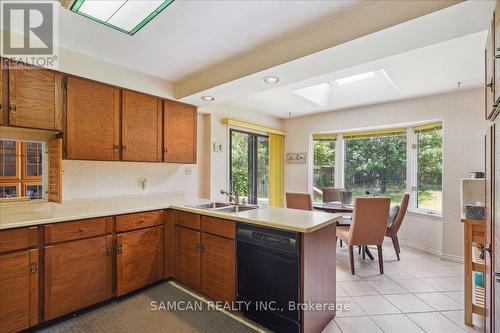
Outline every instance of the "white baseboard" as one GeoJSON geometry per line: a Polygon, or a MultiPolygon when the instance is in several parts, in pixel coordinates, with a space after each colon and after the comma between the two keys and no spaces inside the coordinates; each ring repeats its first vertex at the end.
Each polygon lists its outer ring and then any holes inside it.
{"type": "Polygon", "coordinates": [[[402,239],[399,239],[400,244],[403,244],[410,247],[422,250],[422,251],[433,254],[440,257],[441,259],[460,263],[463,263],[463,257],[454,255],[446,254],[445,254],[439,249],[438,249],[425,245],[411,241],[402,239]]]}

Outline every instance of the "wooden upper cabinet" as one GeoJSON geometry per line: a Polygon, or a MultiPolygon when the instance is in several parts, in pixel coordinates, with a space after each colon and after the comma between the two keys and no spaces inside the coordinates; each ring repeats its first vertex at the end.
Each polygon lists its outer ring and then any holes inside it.
{"type": "Polygon", "coordinates": [[[39,277],[38,268],[38,249],[26,250],[0,255],[0,333],[8,333],[21,331],[38,324],[39,320],[38,315],[39,305],[38,290],[39,277]]]}
{"type": "Polygon", "coordinates": [[[202,292],[208,296],[218,301],[234,301],[236,297],[236,248],[234,240],[205,233],[202,233],[202,259],[201,263],[202,271],[202,292]]]}
{"type": "Polygon", "coordinates": [[[62,86],[63,74],[58,72],[20,64],[11,63],[9,66],[9,125],[30,128],[52,130],[61,130],[62,126],[61,122],[63,106],[63,91],[62,86]]]}
{"type": "Polygon", "coordinates": [[[83,79],[68,76],[67,81],[66,149],[66,159],[73,159],[96,160],[120,160],[120,90],[111,86],[83,79]]]}
{"type": "Polygon", "coordinates": [[[197,134],[197,109],[193,106],[173,101],[164,101],[164,108],[164,162],[174,163],[196,164],[197,134]]]}
{"type": "Polygon", "coordinates": [[[154,282],[161,280],[164,276],[163,225],[124,233],[117,235],[117,296],[123,295],[135,290],[146,286],[154,282]]]}
{"type": "Polygon", "coordinates": [[[45,246],[45,298],[44,307],[45,319],[49,320],[101,302],[112,297],[113,283],[112,263],[113,263],[112,249],[113,243],[111,234],[92,238],[62,243],[49,246],[45,246]]]}
{"type": "Polygon", "coordinates": [[[201,291],[201,258],[200,254],[201,248],[201,236],[200,232],[179,226],[175,226],[176,238],[176,242],[175,278],[180,282],[198,291],[201,291]]]}
{"type": "Polygon", "coordinates": [[[496,107],[494,98],[495,94],[495,85],[496,87],[495,78],[495,46],[494,44],[495,38],[494,34],[495,30],[495,21],[493,18],[488,34],[486,43],[485,54],[485,113],[486,119],[491,119],[495,113],[496,107]]]}
{"type": "Polygon", "coordinates": [[[156,97],[140,93],[124,90],[122,93],[122,160],[131,161],[162,162],[162,103],[160,99],[156,97]]]}

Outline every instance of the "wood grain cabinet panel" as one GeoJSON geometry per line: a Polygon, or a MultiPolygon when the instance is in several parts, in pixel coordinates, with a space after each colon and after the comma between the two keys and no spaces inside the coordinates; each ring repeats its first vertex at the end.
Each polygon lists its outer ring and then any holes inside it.
{"type": "MultiPolygon", "coordinates": [[[[11,229],[0,231],[0,253],[3,253],[18,250],[26,249],[32,247],[36,247],[38,244],[38,227],[31,227],[27,228],[21,228],[11,229]]],[[[1,284],[1,277],[0,282],[1,284]]]]}
{"type": "Polygon", "coordinates": [[[19,64],[11,63],[9,66],[9,125],[30,128],[52,130],[62,130],[61,121],[63,105],[63,93],[62,86],[63,74],[61,73],[35,67],[19,64]]]}
{"type": "Polygon", "coordinates": [[[200,230],[200,215],[182,211],[176,211],[176,219],[175,224],[177,225],[196,230],[200,230]]]}
{"type": "Polygon", "coordinates": [[[21,331],[38,324],[38,285],[39,281],[38,264],[38,249],[33,249],[4,254],[0,255],[0,333],[11,333],[21,331]]]}
{"type": "Polygon", "coordinates": [[[113,278],[112,267],[113,257],[112,253],[113,245],[113,239],[111,235],[63,243],[45,247],[45,298],[44,307],[45,319],[49,320],[107,300],[113,296],[113,278]]]}
{"type": "Polygon", "coordinates": [[[215,235],[224,237],[232,239],[235,239],[236,235],[236,225],[233,221],[217,218],[206,216],[201,216],[201,228],[202,232],[206,233],[210,233],[215,235]]]}
{"type": "Polygon", "coordinates": [[[66,159],[72,159],[95,160],[120,160],[120,90],[111,86],[83,79],[72,77],[67,77],[67,84],[66,145],[66,159]]]}
{"type": "Polygon", "coordinates": [[[235,245],[235,241],[230,239],[213,235],[206,233],[202,233],[202,254],[201,258],[202,276],[202,292],[213,299],[220,301],[234,301],[236,292],[235,245]]]}
{"type": "Polygon", "coordinates": [[[5,106],[5,102],[4,98],[5,96],[3,79],[4,81],[4,62],[3,58],[0,58],[0,124],[1,126],[4,122],[4,115],[3,111],[5,106]]]}
{"type": "Polygon", "coordinates": [[[488,34],[486,43],[485,54],[485,115],[486,119],[491,119],[495,113],[496,107],[494,98],[496,94],[495,89],[496,84],[495,79],[495,44],[494,42],[495,38],[494,34],[495,30],[494,27],[495,21],[493,18],[488,34]]]}
{"type": "Polygon", "coordinates": [[[175,221],[175,211],[171,210],[166,210],[165,213],[164,241],[165,253],[165,278],[175,277],[175,264],[176,258],[175,221]]]}
{"type": "Polygon", "coordinates": [[[50,224],[44,225],[44,231],[45,243],[48,244],[80,239],[93,237],[112,233],[113,229],[113,217],[103,217],[101,218],[97,218],[50,224]]]}
{"type": "Polygon", "coordinates": [[[163,158],[164,162],[173,163],[195,164],[197,152],[197,109],[193,106],[173,101],[164,101],[164,156],[163,158]]]}
{"type": "Polygon", "coordinates": [[[122,95],[122,159],[128,161],[162,162],[162,103],[159,98],[152,96],[135,92],[123,90],[122,95]]]}
{"type": "Polygon", "coordinates": [[[201,236],[200,232],[179,226],[176,226],[176,247],[175,278],[180,282],[198,291],[201,291],[201,263],[200,250],[201,236]]]}
{"type": "Polygon", "coordinates": [[[164,266],[163,229],[163,225],[125,233],[117,235],[117,295],[120,296],[148,285],[162,279],[164,275],[164,266]]]}
{"type": "Polygon", "coordinates": [[[122,232],[136,230],[153,226],[162,225],[164,222],[163,217],[164,219],[163,210],[156,210],[158,211],[153,211],[137,213],[116,216],[116,232],[122,232]]]}

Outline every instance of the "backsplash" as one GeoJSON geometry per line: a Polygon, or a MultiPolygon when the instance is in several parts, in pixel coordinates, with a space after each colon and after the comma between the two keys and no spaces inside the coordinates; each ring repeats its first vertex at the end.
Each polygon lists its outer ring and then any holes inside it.
{"type": "Polygon", "coordinates": [[[124,162],[81,161],[71,160],[63,160],[63,200],[130,195],[183,191],[187,200],[194,201],[202,195],[203,191],[201,187],[203,183],[200,174],[199,165],[187,165],[158,163],[124,162]],[[147,178],[146,187],[142,189],[138,178],[147,178]],[[191,174],[189,172],[186,168],[191,168],[191,174]]]}

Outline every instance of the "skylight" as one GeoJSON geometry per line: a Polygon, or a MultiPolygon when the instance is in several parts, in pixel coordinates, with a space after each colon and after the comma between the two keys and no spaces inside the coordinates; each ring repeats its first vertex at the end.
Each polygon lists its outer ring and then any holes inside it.
{"type": "Polygon", "coordinates": [[[171,4],[174,0],[84,0],[76,0],[71,9],[72,11],[90,19],[127,34],[133,35],[148,23],[162,11],[171,4]]]}
{"type": "Polygon", "coordinates": [[[364,73],[347,77],[339,79],[336,80],[337,84],[341,85],[358,81],[365,80],[371,78],[375,76],[375,73],[373,72],[366,72],[368,73],[364,73]]]}

